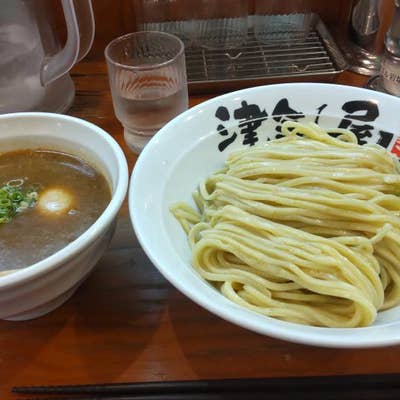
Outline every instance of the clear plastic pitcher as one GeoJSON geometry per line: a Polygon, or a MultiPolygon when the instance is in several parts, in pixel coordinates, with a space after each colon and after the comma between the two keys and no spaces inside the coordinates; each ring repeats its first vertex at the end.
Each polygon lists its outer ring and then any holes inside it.
{"type": "Polygon", "coordinates": [[[255,3],[255,36],[263,43],[268,44],[277,40],[280,41],[292,42],[294,40],[305,40],[309,34],[312,17],[309,0],[257,0],[255,3]]]}
{"type": "Polygon", "coordinates": [[[55,4],[46,0],[2,0],[0,16],[0,114],[4,113],[24,111],[36,111],[63,112],[72,104],[74,97],[74,86],[68,72],[72,67],[76,63],[86,55],[92,45],[94,34],[94,20],[91,0],[61,0],[67,31],[67,39],[65,45],[61,48],[51,16],[51,8],[55,4]]]}
{"type": "Polygon", "coordinates": [[[196,8],[195,29],[197,41],[202,46],[208,49],[233,49],[238,47],[246,41],[248,30],[248,0],[200,0],[196,8]]]}
{"type": "Polygon", "coordinates": [[[133,0],[136,22],[138,31],[159,31],[169,33],[179,37],[188,48],[192,44],[194,32],[193,31],[194,27],[193,22],[194,11],[195,7],[192,0],[133,0]]]}

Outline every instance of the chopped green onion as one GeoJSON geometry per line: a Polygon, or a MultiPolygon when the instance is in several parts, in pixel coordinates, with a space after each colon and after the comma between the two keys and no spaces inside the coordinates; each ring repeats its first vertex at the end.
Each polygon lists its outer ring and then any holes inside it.
{"type": "Polygon", "coordinates": [[[27,209],[32,207],[36,204],[38,197],[38,186],[36,185],[27,189],[23,189],[24,179],[12,179],[0,188],[0,224],[7,223],[19,213],[27,209]]]}
{"type": "Polygon", "coordinates": [[[14,179],[7,182],[6,185],[9,187],[15,188],[20,187],[24,184],[24,180],[20,178],[21,179],[14,179]]]}
{"type": "Polygon", "coordinates": [[[10,195],[12,196],[10,196],[13,202],[18,202],[22,201],[23,197],[22,193],[20,192],[15,192],[10,195]]]}
{"type": "Polygon", "coordinates": [[[8,207],[12,205],[12,200],[9,198],[1,198],[0,201],[0,207],[4,208],[8,207]]]}

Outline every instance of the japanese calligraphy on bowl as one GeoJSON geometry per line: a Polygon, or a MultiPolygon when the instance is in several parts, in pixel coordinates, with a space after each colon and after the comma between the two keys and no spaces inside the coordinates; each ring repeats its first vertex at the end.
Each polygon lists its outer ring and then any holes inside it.
{"type": "MultiPolygon", "coordinates": [[[[281,125],[286,121],[290,120],[299,122],[309,120],[318,124],[325,111],[329,107],[329,103],[322,103],[316,106],[311,114],[309,109],[307,115],[302,110],[302,104],[291,107],[288,97],[283,97],[274,104],[270,105],[272,110],[270,114],[261,104],[249,104],[246,100],[242,100],[239,107],[230,112],[226,106],[220,104],[215,112],[215,117],[219,122],[215,129],[222,138],[218,145],[219,151],[224,151],[235,141],[239,141],[245,146],[253,146],[265,140],[281,138],[281,125]],[[223,124],[231,120],[231,117],[237,124],[229,129],[223,124]],[[268,127],[262,125],[267,121],[271,122],[268,127]]],[[[329,128],[340,128],[349,129],[357,136],[359,144],[374,142],[388,149],[392,143],[391,151],[398,153],[398,144],[392,144],[396,134],[383,129],[376,128],[374,123],[380,115],[378,102],[371,100],[350,100],[345,100],[341,106],[343,116],[337,115],[337,122],[330,124],[329,128]]]]}
{"type": "Polygon", "coordinates": [[[281,135],[281,127],[284,121],[291,120],[302,122],[313,121],[325,128],[347,128],[356,135],[360,144],[377,143],[400,157],[400,142],[398,138],[400,131],[400,99],[386,94],[348,86],[310,83],[292,83],[257,87],[230,93],[217,97],[190,109],[167,124],[153,138],[138,159],[131,179],[129,205],[133,224],[139,240],[143,248],[154,264],[168,280],[191,299],[218,316],[255,332],[291,341],[322,346],[339,347],[361,347],[380,346],[400,343],[400,307],[381,312],[372,326],[366,328],[346,329],[320,328],[290,323],[259,315],[237,306],[222,296],[196,273],[191,266],[191,254],[186,235],[168,209],[170,205],[179,201],[193,203],[191,196],[198,184],[215,171],[223,167],[227,155],[238,149],[260,145],[281,135]]]}

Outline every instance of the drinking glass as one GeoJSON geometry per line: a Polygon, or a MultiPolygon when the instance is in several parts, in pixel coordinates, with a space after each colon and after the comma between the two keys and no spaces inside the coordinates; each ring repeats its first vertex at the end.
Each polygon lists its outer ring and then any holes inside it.
{"type": "Polygon", "coordinates": [[[310,9],[309,0],[282,0],[278,1],[270,0],[257,0],[255,3],[255,24],[254,29],[256,38],[264,43],[269,43],[276,40],[283,40],[287,41],[294,40],[303,40],[307,37],[309,33],[312,16],[310,9]]]}
{"type": "Polygon", "coordinates": [[[147,31],[127,34],[114,40],[106,47],[105,52],[114,109],[116,116],[123,126],[124,130],[124,137],[127,144],[135,153],[139,153],[155,133],[170,120],[188,108],[188,95],[184,48],[184,44],[178,37],[164,32],[147,31]]]}

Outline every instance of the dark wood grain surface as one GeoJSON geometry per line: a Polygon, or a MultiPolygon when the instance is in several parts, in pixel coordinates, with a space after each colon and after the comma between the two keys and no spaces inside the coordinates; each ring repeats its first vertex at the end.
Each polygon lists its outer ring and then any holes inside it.
{"type": "MultiPolygon", "coordinates": [[[[125,202],[120,212],[116,233],[109,248],[91,275],[72,298],[60,308],[44,317],[24,322],[0,321],[0,399],[16,399],[8,390],[14,385],[83,383],[257,377],[272,377],[400,372],[400,347],[358,350],[338,350],[298,345],[255,334],[225,321],[204,310],[173,288],[160,274],[143,253],[134,235],[125,202]]],[[[91,121],[108,131],[122,146],[127,156],[131,171],[137,157],[129,152],[123,141],[121,126],[114,116],[104,62],[80,63],[72,72],[77,89],[77,97],[69,114],[91,121]]],[[[366,78],[350,73],[343,73],[337,82],[361,86],[366,78]]],[[[194,105],[207,99],[212,95],[191,97],[190,104],[194,105]]]]}

